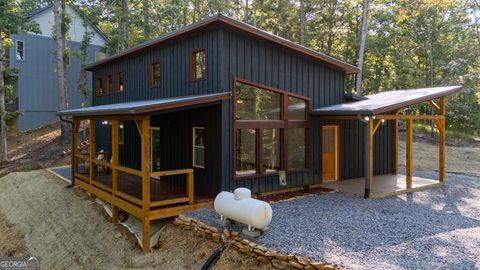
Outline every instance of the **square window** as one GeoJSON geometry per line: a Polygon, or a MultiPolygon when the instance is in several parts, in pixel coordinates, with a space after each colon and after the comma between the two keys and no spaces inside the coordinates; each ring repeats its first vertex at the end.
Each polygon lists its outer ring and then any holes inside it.
{"type": "Polygon", "coordinates": [[[206,57],[205,50],[201,49],[203,50],[198,50],[191,53],[190,62],[190,73],[191,80],[201,80],[206,79],[206,57]]]}

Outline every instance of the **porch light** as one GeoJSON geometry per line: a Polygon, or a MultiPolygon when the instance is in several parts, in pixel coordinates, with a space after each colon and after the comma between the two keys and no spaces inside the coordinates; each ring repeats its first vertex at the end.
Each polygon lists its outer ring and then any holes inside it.
{"type": "Polygon", "coordinates": [[[381,119],[381,123],[384,124],[385,123],[385,119],[381,119]]]}
{"type": "Polygon", "coordinates": [[[365,117],[364,118],[365,121],[369,121],[371,119],[367,116],[365,117]]]}
{"type": "Polygon", "coordinates": [[[108,121],[104,120],[106,121],[102,121],[103,126],[104,125],[108,125],[108,121]]]}
{"type": "Polygon", "coordinates": [[[121,129],[125,128],[124,127],[123,123],[122,125],[121,123],[119,127],[121,128],[119,129],[121,129]]]}

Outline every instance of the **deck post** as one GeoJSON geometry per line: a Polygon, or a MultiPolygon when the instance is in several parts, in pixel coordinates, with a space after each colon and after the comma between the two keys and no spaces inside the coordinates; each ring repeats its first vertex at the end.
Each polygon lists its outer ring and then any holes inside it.
{"type": "Polygon", "coordinates": [[[439,130],[439,180],[442,184],[443,183],[445,179],[445,142],[446,134],[445,136],[446,126],[446,106],[445,97],[441,97],[439,103],[440,111],[439,111],[443,118],[438,121],[440,127],[438,128],[439,130]]]}
{"type": "Polygon", "coordinates": [[[95,174],[94,166],[95,150],[95,124],[95,120],[91,119],[89,119],[89,166],[90,170],[89,177],[90,185],[92,185],[92,182],[94,178],[94,172],[95,174]]]}
{"type": "Polygon", "coordinates": [[[394,127],[394,135],[393,148],[394,152],[393,161],[393,174],[396,175],[398,174],[398,143],[399,139],[398,134],[398,112],[399,114],[398,110],[395,114],[394,127]]]}
{"type": "Polygon", "coordinates": [[[74,117],[73,118],[73,124],[72,137],[73,135],[72,142],[72,150],[71,150],[73,157],[73,163],[72,165],[74,174],[72,176],[72,180],[71,178],[72,184],[74,181],[76,171],[77,173],[78,167],[78,156],[77,158],[78,150],[78,130],[79,122],[78,118],[74,117]]]}
{"type": "Polygon", "coordinates": [[[413,140],[413,121],[412,119],[408,119],[407,121],[406,119],[406,187],[408,188],[412,188],[413,175],[412,174],[412,166],[413,162],[412,160],[413,140]]]}
{"type": "Polygon", "coordinates": [[[141,139],[142,167],[142,208],[144,213],[143,226],[143,237],[142,241],[143,247],[143,251],[146,252],[150,250],[150,220],[147,219],[146,215],[150,209],[150,202],[151,204],[150,195],[150,120],[147,116],[147,118],[141,121],[141,139]]]}
{"type": "Polygon", "coordinates": [[[194,174],[192,169],[187,175],[187,195],[189,199],[189,204],[193,204],[194,202],[194,174]]]}
{"type": "MultiPolygon", "coordinates": [[[[111,131],[112,153],[111,161],[112,165],[112,196],[115,198],[118,187],[118,172],[117,168],[119,159],[119,152],[118,148],[119,138],[119,119],[111,119],[111,131]]],[[[118,207],[112,204],[112,223],[118,223],[118,207]]]]}
{"type": "Polygon", "coordinates": [[[373,139],[374,131],[373,119],[369,119],[365,127],[364,132],[365,148],[364,159],[365,187],[364,198],[369,198],[373,192],[373,139]]]}

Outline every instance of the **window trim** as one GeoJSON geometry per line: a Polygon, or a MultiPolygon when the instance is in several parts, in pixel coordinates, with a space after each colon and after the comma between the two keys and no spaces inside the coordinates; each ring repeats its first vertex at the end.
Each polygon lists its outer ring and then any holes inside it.
{"type": "Polygon", "coordinates": [[[156,61],[149,64],[149,84],[150,89],[151,88],[159,87],[160,86],[161,74],[161,68],[160,61],[156,61]],[[159,80],[158,84],[155,84],[154,81],[154,65],[155,65],[158,64],[160,74],[159,75],[159,80]]]}
{"type": "Polygon", "coordinates": [[[25,61],[26,57],[25,42],[24,40],[16,40],[15,43],[15,59],[18,61],[25,61]],[[23,59],[18,59],[17,57],[18,53],[17,55],[18,49],[18,42],[22,42],[23,44],[23,59]]]}
{"type": "Polygon", "coordinates": [[[205,127],[203,126],[198,126],[196,127],[192,127],[192,166],[196,168],[198,168],[205,169],[206,165],[206,158],[205,160],[206,152],[206,144],[205,127]],[[195,131],[198,129],[203,129],[204,133],[204,146],[196,146],[195,143],[195,131]],[[195,161],[195,152],[196,148],[203,148],[204,150],[204,164],[202,165],[197,165],[195,161]]]}
{"type": "Polygon", "coordinates": [[[274,128],[279,128],[281,136],[280,148],[281,156],[281,171],[288,173],[306,172],[311,170],[311,149],[310,151],[311,144],[310,133],[312,124],[310,114],[310,98],[276,88],[237,77],[234,77],[233,82],[233,116],[232,114],[233,128],[233,177],[235,180],[264,177],[265,176],[278,175],[278,171],[276,172],[265,173],[261,168],[261,162],[263,159],[263,129],[274,128]],[[256,87],[281,94],[281,120],[236,120],[236,106],[235,104],[237,92],[237,82],[250,85],[256,87]],[[236,132],[240,129],[250,129],[256,129],[257,143],[257,151],[256,156],[257,164],[257,170],[255,174],[241,175],[236,175],[236,162],[237,158],[236,151],[236,132]],[[288,169],[288,128],[305,128],[305,169],[288,169]],[[306,112],[305,120],[288,120],[288,97],[290,96],[306,101],[305,113],[306,112]]]}
{"type": "Polygon", "coordinates": [[[106,76],[105,77],[105,94],[106,96],[110,95],[112,91],[111,92],[112,79],[112,75],[108,75],[106,76]]]}
{"type": "Polygon", "coordinates": [[[125,90],[125,80],[124,73],[120,71],[115,73],[115,92],[118,93],[123,93],[125,90]],[[120,90],[120,76],[122,76],[122,82],[123,88],[124,89],[120,90]]]}
{"type": "Polygon", "coordinates": [[[204,48],[198,48],[200,49],[195,49],[190,51],[190,55],[189,60],[190,66],[189,71],[190,69],[190,81],[194,82],[195,81],[199,81],[206,80],[207,78],[207,58],[206,49],[204,48]],[[194,55],[199,52],[202,52],[202,50],[205,56],[205,72],[203,73],[201,78],[195,78],[195,59],[194,55]]]}
{"type": "Polygon", "coordinates": [[[102,77],[100,77],[95,80],[95,95],[98,96],[102,96],[103,94],[103,81],[102,77]]]}

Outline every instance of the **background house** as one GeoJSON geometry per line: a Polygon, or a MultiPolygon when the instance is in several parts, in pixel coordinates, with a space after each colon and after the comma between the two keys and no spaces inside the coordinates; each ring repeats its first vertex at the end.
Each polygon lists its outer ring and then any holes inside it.
{"type": "MultiPolygon", "coordinates": [[[[10,67],[19,69],[18,77],[13,86],[13,94],[7,97],[7,110],[12,111],[21,110],[21,115],[14,121],[18,130],[23,131],[43,126],[58,121],[58,117],[54,114],[58,111],[58,91],[54,57],[55,43],[52,37],[53,15],[52,4],[34,11],[28,15],[29,19],[37,22],[41,31],[39,34],[31,33],[25,33],[10,35],[14,45],[10,48],[8,63],[10,67]]],[[[106,41],[106,37],[91,23],[87,22],[87,30],[83,24],[83,19],[78,11],[68,5],[66,9],[72,20],[67,38],[67,47],[73,52],[78,51],[85,31],[92,33],[91,44],[88,49],[89,63],[99,59],[104,55],[100,51],[106,41]]],[[[80,74],[81,66],[80,60],[72,53],[67,71],[67,83],[69,108],[78,108],[85,104],[91,104],[91,96],[86,99],[77,89],[77,82],[80,74]]],[[[88,85],[92,84],[89,77],[88,85]]]]}

